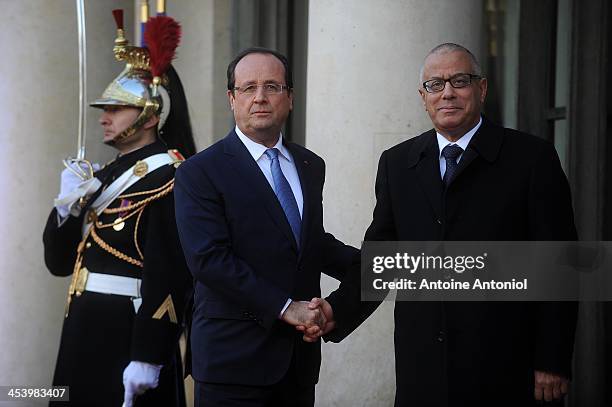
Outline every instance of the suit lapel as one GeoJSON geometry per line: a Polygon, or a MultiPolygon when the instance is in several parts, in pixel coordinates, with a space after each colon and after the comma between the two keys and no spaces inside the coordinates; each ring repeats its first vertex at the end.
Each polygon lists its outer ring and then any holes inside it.
{"type": "Polygon", "coordinates": [[[225,152],[230,158],[228,162],[230,166],[238,173],[239,179],[243,181],[245,188],[251,188],[260,199],[273,221],[286,236],[297,252],[297,247],[294,236],[285,214],[273,190],[258,165],[233,130],[224,140],[225,146],[225,152]]]}
{"type": "Polygon", "coordinates": [[[313,187],[314,189],[311,164],[301,152],[292,143],[286,143],[285,145],[291,153],[298,175],[302,191],[303,199],[303,206],[302,223],[300,241],[300,259],[303,252],[310,233],[310,218],[312,215],[312,204],[311,200],[314,195],[313,187]]]}
{"type": "Polygon", "coordinates": [[[468,145],[467,149],[463,154],[458,164],[456,172],[454,176],[449,185],[452,185],[455,181],[460,175],[478,155],[476,151],[468,145]]]}
{"type": "Polygon", "coordinates": [[[459,163],[453,181],[457,179],[465,169],[469,167],[476,157],[480,156],[487,161],[492,162],[496,159],[501,147],[503,139],[503,129],[491,123],[487,119],[483,118],[482,123],[470,142],[459,163]]]}
{"type": "Polygon", "coordinates": [[[443,186],[440,173],[439,152],[438,146],[436,140],[435,131],[432,130],[427,132],[420,145],[415,149],[415,153],[407,161],[407,165],[412,166],[416,166],[416,172],[419,185],[425,194],[437,219],[441,219],[442,209],[442,200],[443,186]]]}

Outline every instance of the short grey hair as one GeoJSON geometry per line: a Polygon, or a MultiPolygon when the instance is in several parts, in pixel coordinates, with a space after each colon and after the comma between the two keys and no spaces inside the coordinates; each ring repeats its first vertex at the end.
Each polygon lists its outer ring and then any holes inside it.
{"type": "Polygon", "coordinates": [[[419,76],[419,85],[423,84],[423,78],[425,63],[428,57],[434,54],[440,54],[454,52],[463,52],[467,54],[470,60],[472,67],[472,74],[482,76],[482,69],[478,61],[474,55],[466,48],[461,45],[453,43],[443,43],[433,48],[427,55],[423,61],[420,69],[419,76]]]}

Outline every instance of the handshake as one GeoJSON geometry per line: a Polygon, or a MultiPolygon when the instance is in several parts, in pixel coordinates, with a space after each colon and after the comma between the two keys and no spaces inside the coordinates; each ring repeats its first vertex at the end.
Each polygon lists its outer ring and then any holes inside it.
{"type": "Polygon", "coordinates": [[[282,316],[282,320],[291,325],[295,326],[296,330],[303,332],[303,340],[307,342],[316,342],[322,336],[326,334],[335,328],[335,324],[332,307],[325,299],[319,298],[313,298],[310,302],[306,301],[292,301],[285,311],[282,316]]]}

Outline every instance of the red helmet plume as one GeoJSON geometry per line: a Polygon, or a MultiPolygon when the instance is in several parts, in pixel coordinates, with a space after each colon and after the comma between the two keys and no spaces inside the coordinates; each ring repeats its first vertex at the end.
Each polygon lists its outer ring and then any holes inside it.
{"type": "Polygon", "coordinates": [[[160,77],[165,73],[174,57],[181,38],[181,25],[170,17],[164,16],[157,17],[153,17],[146,23],[144,37],[149,51],[151,72],[154,77],[160,77]]]}

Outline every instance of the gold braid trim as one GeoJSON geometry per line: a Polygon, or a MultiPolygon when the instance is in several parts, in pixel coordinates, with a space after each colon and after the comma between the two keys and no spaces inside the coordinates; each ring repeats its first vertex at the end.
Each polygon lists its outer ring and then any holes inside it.
{"type": "Polygon", "coordinates": [[[91,236],[95,243],[99,245],[102,249],[121,260],[142,268],[144,265],[144,257],[138,243],[137,234],[140,220],[145,208],[147,204],[172,192],[174,185],[174,178],[164,185],[158,188],[151,190],[137,192],[120,196],[117,198],[119,199],[150,194],[156,194],[135,203],[125,207],[121,207],[110,209],[105,209],[102,213],[111,214],[129,211],[134,209],[134,211],[124,218],[123,221],[134,215],[138,214],[134,232],[134,243],[140,258],[142,261],[135,259],[114,248],[105,242],[96,232],[96,228],[104,228],[114,226],[115,222],[104,224],[98,221],[97,216],[94,211],[92,224],[79,244],[77,248],[77,255],[65,307],[65,317],[67,319],[72,297],[75,293],[78,297],[81,294],[76,287],[82,264],[84,250],[87,239],[91,236]]]}
{"type": "Polygon", "coordinates": [[[138,236],[138,230],[139,224],[142,214],[144,211],[145,207],[144,207],[138,211],[138,216],[136,220],[133,237],[134,241],[134,244],[139,255],[141,260],[144,260],[144,257],[139,246],[138,239],[137,234],[138,236]]]}
{"type": "MultiPolygon", "coordinates": [[[[174,178],[161,187],[153,190],[137,192],[132,194],[119,196],[117,199],[124,199],[132,196],[156,193],[149,197],[130,205],[116,208],[108,208],[103,211],[104,214],[111,214],[132,211],[130,214],[121,220],[124,221],[140,212],[136,209],[142,210],[147,204],[172,192],[174,185],[174,178]]],[[[116,220],[110,223],[104,224],[100,221],[96,221],[96,228],[107,228],[115,225],[116,220]]]]}
{"type": "Polygon", "coordinates": [[[91,230],[91,235],[95,243],[97,244],[104,250],[116,257],[131,264],[143,268],[143,262],[133,258],[125,254],[109,245],[103,240],[97,234],[94,227],[92,225],[91,230]]]}
{"type": "Polygon", "coordinates": [[[114,226],[119,223],[124,222],[128,219],[137,214],[144,209],[147,205],[143,206],[138,209],[131,212],[126,216],[122,218],[118,217],[113,222],[104,224],[98,220],[97,219],[95,225],[98,229],[102,229],[114,226]]]}
{"type": "Polygon", "coordinates": [[[162,186],[152,190],[140,191],[122,195],[119,196],[118,199],[122,199],[131,197],[144,195],[148,194],[152,194],[163,190],[169,186],[174,183],[174,178],[172,179],[162,186]]]}
{"type": "Polygon", "coordinates": [[[90,229],[92,238],[96,244],[112,255],[131,264],[142,268],[144,265],[144,257],[138,243],[137,233],[141,216],[147,204],[164,196],[172,192],[174,185],[174,178],[163,186],[153,190],[138,192],[121,196],[117,199],[140,195],[156,193],[134,204],[128,206],[106,209],[102,212],[107,214],[118,213],[133,210],[130,214],[123,219],[123,221],[134,215],[138,214],[133,237],[135,246],[141,260],[136,259],[114,248],[104,241],[97,233],[94,229],[110,227],[114,225],[116,221],[111,223],[103,224],[96,219],[94,223],[90,229]]]}
{"type": "Polygon", "coordinates": [[[69,308],[72,300],[72,296],[76,293],[77,297],[81,295],[81,292],[77,291],[77,285],[81,268],[83,257],[83,252],[85,248],[86,241],[91,234],[92,226],[85,235],[82,240],[77,247],[77,257],[74,266],[65,306],[65,318],[68,318],[69,308]]]}
{"type": "Polygon", "coordinates": [[[156,194],[149,197],[139,201],[127,206],[114,208],[110,208],[104,209],[103,214],[111,214],[129,211],[129,210],[136,209],[147,204],[168,194],[173,190],[174,182],[174,178],[167,183],[161,187],[153,190],[143,191],[133,193],[119,196],[117,199],[123,199],[131,197],[155,193],[156,194]]]}

